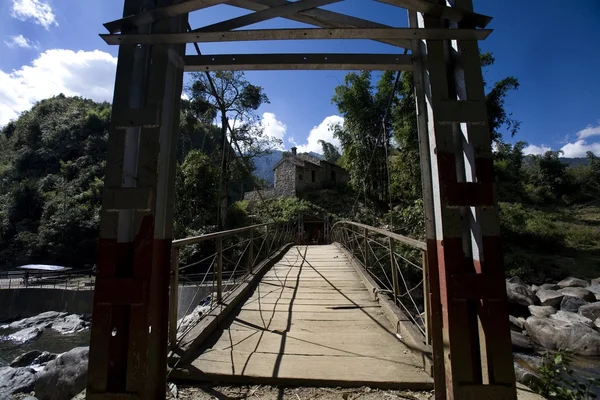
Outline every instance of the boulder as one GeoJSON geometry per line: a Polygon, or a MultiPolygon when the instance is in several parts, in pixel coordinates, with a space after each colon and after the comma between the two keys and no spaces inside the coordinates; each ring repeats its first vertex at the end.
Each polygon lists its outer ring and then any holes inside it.
{"type": "Polygon", "coordinates": [[[526,283],[518,276],[514,276],[507,280],[508,283],[515,283],[521,285],[526,285],[526,283]]]}
{"type": "Polygon", "coordinates": [[[515,362],[514,364],[516,381],[525,385],[530,386],[534,383],[539,381],[539,377],[532,372],[515,362]]]}
{"type": "Polygon", "coordinates": [[[27,352],[17,357],[10,363],[10,367],[23,367],[31,365],[42,353],[41,351],[37,350],[34,350],[27,352]]]}
{"type": "Polygon", "coordinates": [[[594,302],[596,299],[595,295],[587,289],[579,287],[565,287],[567,288],[560,289],[559,292],[566,296],[576,297],[589,302],[594,302]]]}
{"type": "Polygon", "coordinates": [[[43,326],[33,326],[35,327],[30,327],[22,329],[9,335],[8,334],[8,339],[17,342],[23,343],[36,338],[41,334],[44,328],[43,326]]]}
{"type": "Polygon", "coordinates": [[[556,284],[549,283],[545,283],[539,286],[540,289],[549,290],[557,290],[561,288],[556,284]]]}
{"type": "Polygon", "coordinates": [[[600,285],[600,278],[596,278],[594,279],[591,280],[591,285],[600,285]]]}
{"type": "Polygon", "coordinates": [[[28,392],[33,390],[36,380],[36,376],[33,370],[29,368],[20,368],[4,367],[0,369],[0,399],[10,399],[12,394],[28,392]]]}
{"type": "Polygon", "coordinates": [[[530,290],[535,294],[540,288],[540,287],[534,284],[535,285],[531,285],[530,290]]]}
{"type": "Polygon", "coordinates": [[[535,294],[524,284],[516,282],[507,281],[506,286],[507,294],[509,303],[517,305],[526,307],[530,305],[534,305],[536,301],[535,294]]]}
{"type": "Polygon", "coordinates": [[[591,327],[593,326],[593,322],[590,319],[580,315],[573,312],[563,311],[562,310],[550,316],[549,318],[564,321],[570,323],[579,323],[591,327]]]}
{"type": "Polygon", "coordinates": [[[49,362],[39,376],[35,385],[35,392],[37,397],[41,400],[69,400],[83,390],[86,385],[89,347],[78,347],[60,355],[54,360],[49,362]]]}
{"type": "Polygon", "coordinates": [[[48,311],[37,315],[33,317],[27,318],[21,320],[15,321],[5,327],[12,329],[21,329],[33,326],[48,324],[57,319],[68,314],[64,312],[48,311]]]}
{"type": "Polygon", "coordinates": [[[556,310],[551,306],[537,306],[533,305],[528,307],[530,314],[533,316],[541,318],[546,318],[550,316],[552,314],[556,313],[556,310]]]}
{"type": "Polygon", "coordinates": [[[589,286],[589,283],[585,280],[573,277],[568,277],[557,283],[559,284],[556,284],[562,288],[571,287],[581,287],[583,288],[589,286]]]}
{"type": "Polygon", "coordinates": [[[596,302],[582,306],[579,310],[579,314],[594,321],[595,320],[600,317],[600,302],[596,302]]]}
{"type": "Polygon", "coordinates": [[[48,363],[50,361],[54,360],[57,356],[57,354],[52,353],[45,351],[44,350],[32,363],[32,365],[40,365],[48,363]]]}
{"type": "Polygon", "coordinates": [[[596,300],[600,300],[600,284],[596,284],[594,285],[593,285],[586,287],[586,289],[595,294],[596,300]]]}
{"type": "Polygon", "coordinates": [[[528,334],[534,342],[550,350],[569,350],[576,354],[588,356],[596,356],[600,355],[600,334],[593,329],[585,325],[578,323],[570,323],[556,319],[532,317],[527,318],[525,325],[528,334]]]}
{"type": "Polygon", "coordinates": [[[510,325],[511,330],[518,332],[521,332],[523,329],[523,321],[511,315],[509,318],[511,326],[510,325]]]}
{"type": "Polygon", "coordinates": [[[600,318],[597,318],[594,322],[594,327],[598,330],[600,330],[600,318]]]}
{"type": "Polygon", "coordinates": [[[575,313],[578,311],[581,306],[588,304],[588,302],[584,300],[577,297],[568,296],[564,296],[562,300],[560,305],[560,309],[564,311],[567,311],[575,313]]]}
{"type": "Polygon", "coordinates": [[[541,289],[536,293],[536,295],[540,302],[541,306],[551,306],[555,308],[559,307],[564,296],[565,295],[555,290],[541,289]]]}
{"type": "Polygon", "coordinates": [[[519,352],[532,353],[534,349],[533,348],[533,344],[530,338],[526,336],[519,332],[511,331],[511,336],[512,348],[514,352],[519,352]]]}
{"type": "Polygon", "coordinates": [[[89,326],[89,323],[82,319],[78,315],[72,314],[59,319],[55,320],[52,324],[51,328],[54,330],[64,334],[78,332],[85,329],[89,326]]]}

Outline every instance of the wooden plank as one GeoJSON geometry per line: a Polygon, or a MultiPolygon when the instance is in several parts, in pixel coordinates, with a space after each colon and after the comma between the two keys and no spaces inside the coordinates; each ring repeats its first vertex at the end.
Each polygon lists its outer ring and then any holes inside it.
{"type": "Polygon", "coordinates": [[[427,28],[332,28],[317,29],[252,29],[236,31],[224,31],[206,32],[196,31],[184,33],[166,34],[101,34],[100,36],[108,45],[135,44],[169,44],[192,43],[230,42],[257,41],[284,40],[367,39],[416,39],[439,40],[485,40],[492,31],[484,29],[449,29],[427,28]]]}
{"type": "Polygon", "coordinates": [[[278,17],[282,17],[310,9],[342,1],[340,0],[298,0],[292,3],[289,3],[259,11],[217,23],[201,28],[192,30],[192,32],[211,32],[228,31],[246,26],[278,17]]]}
{"type": "Polygon", "coordinates": [[[218,55],[184,56],[185,71],[215,71],[224,70],[228,71],[243,70],[403,70],[407,71],[412,70],[412,63],[411,56],[398,54],[309,54],[242,54],[218,55]]]}
{"type": "MultiPolygon", "coordinates": [[[[343,14],[321,9],[311,9],[284,17],[287,19],[316,26],[331,28],[393,28],[390,26],[343,14]]],[[[227,4],[245,9],[257,11],[289,3],[287,0],[229,0],[227,4]]],[[[401,39],[380,39],[376,41],[404,48],[410,48],[410,41],[401,39]]]]}
{"type": "Polygon", "coordinates": [[[106,23],[104,25],[107,30],[112,33],[120,31],[126,26],[138,26],[148,24],[173,17],[179,15],[185,14],[189,12],[206,8],[226,2],[228,0],[188,0],[177,3],[153,9],[106,23]]]}
{"type": "Polygon", "coordinates": [[[425,0],[376,0],[378,2],[400,7],[430,15],[439,17],[453,21],[460,22],[471,23],[478,27],[485,27],[492,19],[492,17],[476,13],[472,11],[456,7],[450,7],[425,0]]]}

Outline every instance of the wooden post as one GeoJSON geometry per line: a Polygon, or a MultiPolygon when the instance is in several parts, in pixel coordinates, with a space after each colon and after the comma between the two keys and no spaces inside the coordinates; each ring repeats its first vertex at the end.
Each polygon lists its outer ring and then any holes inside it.
{"type": "Polygon", "coordinates": [[[222,264],[223,260],[222,253],[222,237],[216,238],[217,254],[217,302],[220,303],[222,302],[222,264]]]}
{"type": "Polygon", "coordinates": [[[368,262],[369,258],[368,253],[368,232],[367,228],[364,228],[363,237],[364,260],[364,262],[365,269],[368,269],[368,262]]]}
{"type": "Polygon", "coordinates": [[[422,250],[422,257],[423,279],[423,285],[425,322],[426,344],[432,344],[431,325],[430,295],[429,272],[429,268],[427,260],[427,252],[422,250]]]}
{"type": "Polygon", "coordinates": [[[396,265],[395,258],[395,244],[394,239],[390,237],[389,240],[389,248],[390,262],[392,277],[393,288],[394,298],[394,302],[397,306],[399,301],[398,299],[399,289],[398,270],[396,265]]]}
{"type": "Polygon", "coordinates": [[[179,276],[179,247],[173,247],[171,254],[171,273],[170,296],[170,312],[169,335],[169,341],[172,349],[176,348],[177,336],[178,296],[179,276]]]}
{"type": "Polygon", "coordinates": [[[254,262],[254,237],[253,230],[252,228],[249,232],[249,237],[248,254],[247,269],[249,272],[252,271],[254,262]]]}

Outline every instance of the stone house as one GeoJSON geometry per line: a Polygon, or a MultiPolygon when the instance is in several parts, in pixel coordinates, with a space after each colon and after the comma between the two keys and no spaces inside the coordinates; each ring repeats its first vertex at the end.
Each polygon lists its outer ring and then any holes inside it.
{"type": "MultiPolygon", "coordinates": [[[[297,154],[297,149],[293,147],[290,154],[282,158],[273,168],[274,174],[274,188],[260,191],[264,198],[268,198],[288,196],[300,196],[304,193],[317,190],[331,188],[346,184],[350,181],[349,173],[341,167],[306,153],[297,154]]],[[[259,198],[257,191],[254,191],[245,193],[244,200],[258,200],[259,198]]]]}

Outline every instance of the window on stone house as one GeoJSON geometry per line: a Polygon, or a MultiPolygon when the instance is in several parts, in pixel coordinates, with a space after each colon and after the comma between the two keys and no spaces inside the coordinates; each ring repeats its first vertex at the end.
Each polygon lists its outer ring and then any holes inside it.
{"type": "Polygon", "coordinates": [[[336,175],[335,171],[331,171],[331,180],[334,184],[336,181],[336,175]]]}
{"type": "Polygon", "coordinates": [[[313,184],[316,180],[316,173],[313,169],[311,172],[312,183],[313,181],[313,184]]]}
{"type": "Polygon", "coordinates": [[[299,180],[303,180],[303,175],[301,172],[299,175],[299,180]]]}

